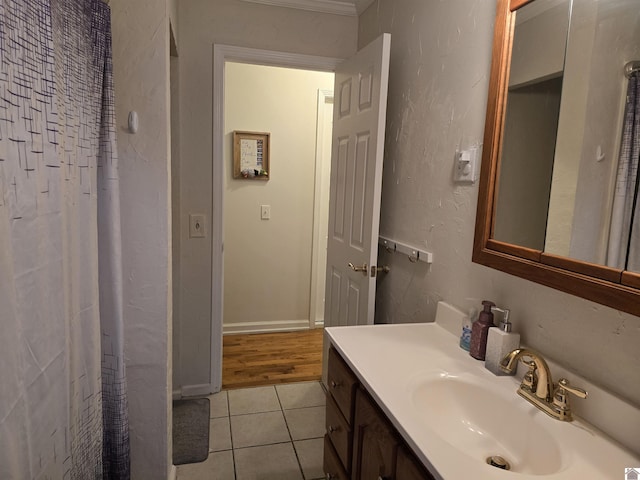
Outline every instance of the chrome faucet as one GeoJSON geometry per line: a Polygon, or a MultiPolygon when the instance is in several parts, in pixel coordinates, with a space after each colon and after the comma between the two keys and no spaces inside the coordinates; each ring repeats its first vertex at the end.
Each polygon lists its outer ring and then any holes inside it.
{"type": "Polygon", "coordinates": [[[500,366],[503,371],[510,373],[516,368],[518,359],[530,367],[516,393],[552,417],[564,421],[572,421],[572,415],[568,400],[568,392],[582,398],[587,398],[587,392],[579,388],[570,386],[568,381],[563,378],[554,386],[549,368],[545,360],[539,353],[529,349],[515,349],[502,359],[500,366]],[[529,357],[531,361],[525,361],[524,357],[529,357]]]}

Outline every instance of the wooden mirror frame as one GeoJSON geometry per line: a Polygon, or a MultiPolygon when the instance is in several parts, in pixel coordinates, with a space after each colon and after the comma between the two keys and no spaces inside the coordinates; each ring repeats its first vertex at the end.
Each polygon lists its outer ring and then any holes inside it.
{"type": "Polygon", "coordinates": [[[550,254],[542,251],[503,242],[491,238],[494,225],[495,202],[506,102],[516,11],[533,0],[498,0],[495,27],[482,159],[472,261],[537,283],[629,313],[640,316],[640,274],[550,254]]]}

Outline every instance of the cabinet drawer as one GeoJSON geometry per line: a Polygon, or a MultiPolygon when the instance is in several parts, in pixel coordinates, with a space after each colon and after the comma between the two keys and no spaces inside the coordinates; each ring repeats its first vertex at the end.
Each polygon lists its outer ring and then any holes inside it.
{"type": "Polygon", "coordinates": [[[357,384],[357,378],[335,349],[332,346],[329,351],[328,364],[328,375],[327,382],[329,391],[347,422],[351,425],[353,418],[353,411],[355,391],[357,384]]]}
{"type": "Polygon", "coordinates": [[[352,430],[343,417],[331,395],[327,395],[326,416],[326,429],[327,437],[331,439],[332,444],[346,471],[350,471],[351,466],[352,448],[352,430]]]}
{"type": "Polygon", "coordinates": [[[324,450],[323,469],[327,479],[330,480],[349,480],[349,477],[343,467],[332,445],[329,435],[325,435],[324,444],[324,450]]]}

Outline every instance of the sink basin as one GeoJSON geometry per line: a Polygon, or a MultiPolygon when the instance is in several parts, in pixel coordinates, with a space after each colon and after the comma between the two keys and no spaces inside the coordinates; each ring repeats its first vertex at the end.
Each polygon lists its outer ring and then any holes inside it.
{"type": "MultiPolygon", "coordinates": [[[[627,451],[577,414],[573,422],[564,422],[551,418],[516,393],[520,379],[507,376],[495,376],[459,347],[458,338],[435,323],[360,326],[354,327],[328,327],[325,331],[368,391],[415,454],[437,480],[472,478],[476,480],[535,480],[618,479],[627,468],[640,464],[640,457],[627,451]],[[510,471],[505,471],[486,464],[487,457],[498,455],[510,463],[510,471]]],[[[640,414],[611,398],[609,403],[590,408],[625,429],[625,435],[634,435],[640,414]]],[[[576,384],[587,386],[591,395],[585,402],[602,402],[607,396],[594,385],[587,385],[578,377],[572,376],[576,384]]]]}
{"type": "Polygon", "coordinates": [[[530,408],[520,408],[527,403],[513,392],[507,397],[484,386],[474,377],[466,378],[442,374],[435,378],[422,381],[412,388],[412,401],[419,413],[419,420],[460,453],[485,463],[488,457],[497,455],[509,462],[511,473],[525,473],[531,475],[549,475],[564,470],[566,463],[562,449],[546,425],[555,420],[540,417],[545,415],[530,408]]]}

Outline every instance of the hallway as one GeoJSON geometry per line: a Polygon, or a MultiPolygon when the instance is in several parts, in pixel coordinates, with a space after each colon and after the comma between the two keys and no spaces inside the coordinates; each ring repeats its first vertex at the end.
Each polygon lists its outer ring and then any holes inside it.
{"type": "Polygon", "coordinates": [[[322,369],[322,356],[323,328],[290,332],[235,335],[227,335],[223,337],[223,361],[222,386],[223,390],[254,386],[320,380],[322,369]]]}

